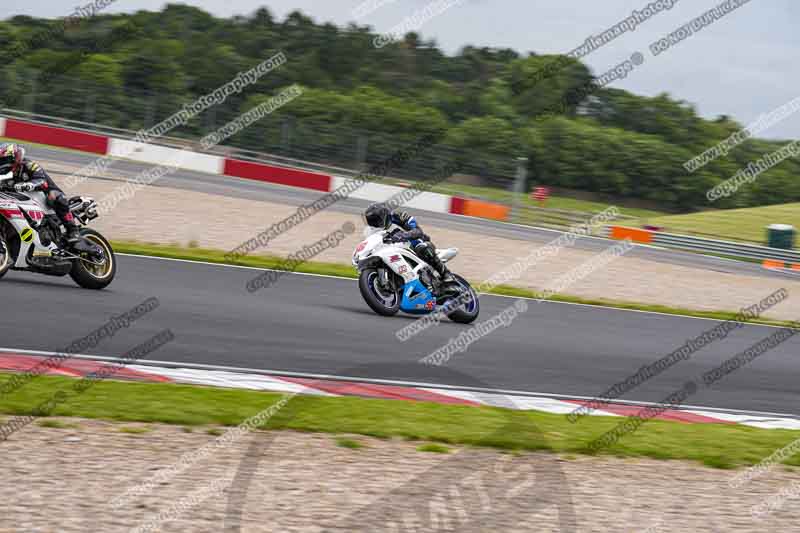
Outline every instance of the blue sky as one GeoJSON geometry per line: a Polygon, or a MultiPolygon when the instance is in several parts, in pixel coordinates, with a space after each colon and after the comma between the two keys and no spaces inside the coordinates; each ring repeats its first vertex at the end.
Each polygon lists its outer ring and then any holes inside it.
{"type": "MultiPolygon", "coordinates": [[[[639,94],[654,95],[663,92],[695,104],[702,115],[711,118],[724,114],[732,115],[742,123],[747,123],[800,95],[800,69],[795,65],[800,53],[800,3],[796,0],[754,0],[663,54],[653,58],[647,49],[651,43],[718,4],[722,0],[678,0],[676,5],[583,59],[597,73],[602,73],[637,51],[645,53],[647,61],[626,79],[613,85],[639,94]]],[[[592,34],[598,34],[648,4],[651,0],[453,0],[454,6],[423,25],[420,31],[426,38],[433,37],[446,52],[453,53],[464,45],[509,47],[521,52],[554,53],[572,50],[592,34]]],[[[352,11],[365,0],[226,0],[193,0],[180,3],[197,6],[218,16],[245,15],[264,5],[281,19],[292,10],[299,9],[317,21],[330,21],[342,26],[353,19],[352,11]]],[[[360,21],[386,32],[417,10],[435,0],[382,0],[390,2],[360,21]]],[[[47,0],[46,4],[27,0],[6,0],[4,13],[56,17],[69,15],[77,5],[85,5],[89,0],[47,0]]],[[[800,112],[760,135],[772,138],[800,138],[800,117],[800,112]]],[[[157,10],[167,3],[162,0],[117,0],[107,12],[157,10]]]]}

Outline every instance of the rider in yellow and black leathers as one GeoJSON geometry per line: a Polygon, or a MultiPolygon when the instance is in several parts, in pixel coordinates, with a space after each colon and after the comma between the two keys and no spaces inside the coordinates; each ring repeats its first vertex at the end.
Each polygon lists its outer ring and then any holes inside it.
{"type": "Polygon", "coordinates": [[[53,209],[66,229],[66,239],[68,243],[75,243],[79,238],[79,226],[70,211],[67,197],[44,170],[39,163],[30,160],[25,157],[25,149],[17,144],[1,144],[0,149],[0,176],[11,172],[13,177],[13,189],[19,192],[43,191],[46,196],[47,205],[53,209]]]}

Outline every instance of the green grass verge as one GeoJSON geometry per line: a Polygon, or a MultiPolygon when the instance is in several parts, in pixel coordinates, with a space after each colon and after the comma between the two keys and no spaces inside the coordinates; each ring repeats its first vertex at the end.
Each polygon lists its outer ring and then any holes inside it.
{"type": "MultiPolygon", "coordinates": [[[[531,411],[511,411],[498,408],[445,405],[419,402],[338,397],[295,396],[262,425],[261,429],[284,429],[345,435],[362,435],[386,438],[393,437],[452,445],[475,445],[507,450],[536,450],[583,454],[588,442],[616,426],[623,419],[616,417],[586,417],[573,425],[564,416],[531,411]]],[[[99,382],[82,394],[74,395],[70,388],[75,378],[40,376],[15,392],[0,398],[0,412],[15,415],[28,415],[60,389],[67,392],[67,400],[56,406],[51,415],[146,423],[164,423],[188,426],[210,425],[233,426],[261,412],[282,398],[281,394],[174,384],[158,384],[108,381],[99,382]]],[[[711,467],[726,468],[754,464],[800,437],[799,431],[761,429],[727,424],[685,424],[661,421],[650,421],[602,453],[616,456],[698,461],[711,467]]],[[[787,460],[786,464],[800,466],[799,454],[787,460]]]]}
{"type": "Polygon", "coordinates": [[[337,446],[350,449],[359,449],[364,448],[364,444],[363,444],[357,440],[352,439],[348,438],[337,438],[336,441],[337,446]]]}
{"type": "Polygon", "coordinates": [[[446,454],[450,452],[449,448],[443,445],[434,443],[427,443],[417,447],[417,451],[433,453],[437,453],[446,454]]]}
{"type": "MultiPolygon", "coordinates": [[[[236,261],[227,261],[222,251],[197,248],[187,248],[174,245],[163,245],[116,241],[112,243],[116,252],[123,253],[199,261],[221,264],[230,264],[268,269],[282,269],[284,259],[276,256],[248,256],[236,261]]],[[[702,311],[665,306],[603,299],[591,299],[561,294],[551,296],[549,300],[556,301],[653,312],[684,316],[689,316],[719,320],[727,320],[735,318],[737,313],[732,311],[702,311]]],[[[357,270],[351,266],[337,263],[307,262],[299,266],[295,271],[300,272],[336,276],[356,279],[357,270]]],[[[528,298],[539,298],[536,291],[508,286],[497,286],[489,294],[528,298]]],[[[745,321],[751,323],[781,326],[791,326],[791,322],[757,318],[745,321]]]]}
{"type": "Polygon", "coordinates": [[[51,419],[45,418],[38,421],[38,425],[42,427],[60,429],[72,429],[80,427],[76,424],[70,423],[66,423],[56,419],[51,419]]]}
{"type": "Polygon", "coordinates": [[[648,220],[649,224],[660,226],[671,232],[713,236],[736,241],[740,240],[750,242],[766,244],[766,226],[777,223],[788,224],[800,228],[800,203],[785,204],[751,208],[713,211],[682,215],[656,217],[648,220]]]}
{"type": "Polygon", "coordinates": [[[152,428],[142,427],[125,426],[119,428],[119,431],[123,433],[134,434],[142,434],[150,432],[152,428]]]}

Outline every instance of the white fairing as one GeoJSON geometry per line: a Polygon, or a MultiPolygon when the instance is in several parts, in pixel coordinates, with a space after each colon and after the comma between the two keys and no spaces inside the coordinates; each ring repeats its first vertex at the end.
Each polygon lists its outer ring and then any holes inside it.
{"type": "Polygon", "coordinates": [[[455,257],[459,252],[458,248],[449,248],[442,250],[437,250],[437,254],[441,261],[445,263],[449,261],[455,257]]]}
{"type": "MultiPolygon", "coordinates": [[[[383,237],[388,231],[367,227],[364,231],[365,240],[357,246],[353,256],[353,264],[357,265],[361,261],[371,257],[379,257],[385,265],[403,278],[406,283],[410,282],[418,277],[420,270],[430,266],[412,251],[409,242],[384,244],[383,237]],[[410,259],[418,265],[413,268],[406,258],[410,259]]],[[[458,249],[452,248],[438,251],[438,255],[444,263],[457,255],[458,249]]]]}
{"type": "Polygon", "coordinates": [[[36,231],[32,231],[32,238],[26,243],[21,236],[27,229],[32,229],[20,211],[24,210],[34,222],[39,222],[48,214],[55,214],[55,212],[46,206],[44,193],[40,192],[25,193],[30,199],[25,201],[18,200],[8,195],[0,194],[0,211],[8,214],[2,215],[20,235],[20,249],[14,266],[18,268],[24,268],[28,266],[27,259],[29,250],[34,246],[34,254],[48,255],[57,249],[56,243],[50,243],[49,247],[43,245],[36,231]]]}

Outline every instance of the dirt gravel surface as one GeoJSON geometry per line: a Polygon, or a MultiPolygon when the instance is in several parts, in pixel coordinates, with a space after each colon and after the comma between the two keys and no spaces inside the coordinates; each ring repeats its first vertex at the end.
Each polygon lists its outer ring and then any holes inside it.
{"type": "MultiPolygon", "coordinates": [[[[229,250],[295,212],[296,208],[283,204],[242,199],[163,187],[144,187],[132,197],[121,202],[106,215],[96,220],[93,226],[111,239],[186,245],[192,241],[205,248],[229,250]]],[[[791,294],[800,293],[800,281],[740,275],[662,263],[638,258],[623,256],[565,287],[563,293],[588,298],[602,298],[703,310],[736,310],[753,304],[780,288],[789,289],[790,298],[766,312],[764,316],[784,320],[800,319],[800,297],[792,299],[791,294]]],[[[424,229],[439,247],[458,247],[461,254],[450,264],[453,270],[475,282],[486,280],[543,244],[439,228],[425,223],[425,213],[419,213],[418,217],[424,229]]],[[[354,249],[360,240],[361,224],[357,216],[335,211],[335,206],[317,214],[274,240],[261,253],[285,256],[319,240],[349,221],[355,223],[359,229],[334,248],[325,251],[313,260],[349,263],[354,249]]],[[[508,284],[541,291],[576,267],[593,260],[597,254],[570,247],[525,271],[519,279],[508,284]]],[[[89,195],[101,200],[123,186],[122,182],[90,179],[67,193],[89,195]]],[[[75,168],[64,165],[50,165],[54,170],[68,171],[75,168]]]]}
{"type": "Polygon", "coordinates": [[[736,490],[727,485],[736,472],[704,468],[692,463],[528,453],[516,455],[485,449],[450,447],[447,454],[418,451],[419,443],[350,436],[363,447],[355,449],[340,446],[336,435],[283,432],[255,432],[167,477],[142,494],[123,495],[177,464],[181,456],[192,453],[218,438],[203,428],[186,429],[179,426],[58,418],[64,427],[54,428],[31,424],[0,444],[0,532],[154,531],[177,532],[232,531],[235,523],[245,532],[416,531],[603,532],[607,531],[666,532],[706,531],[726,532],[797,531],[796,502],[788,501],[780,509],[761,519],[752,518],[749,509],[784,487],[800,482],[799,471],[779,467],[736,490]],[[229,513],[228,501],[232,494],[238,513],[229,513]],[[243,471],[233,478],[241,462],[243,471]]]}

